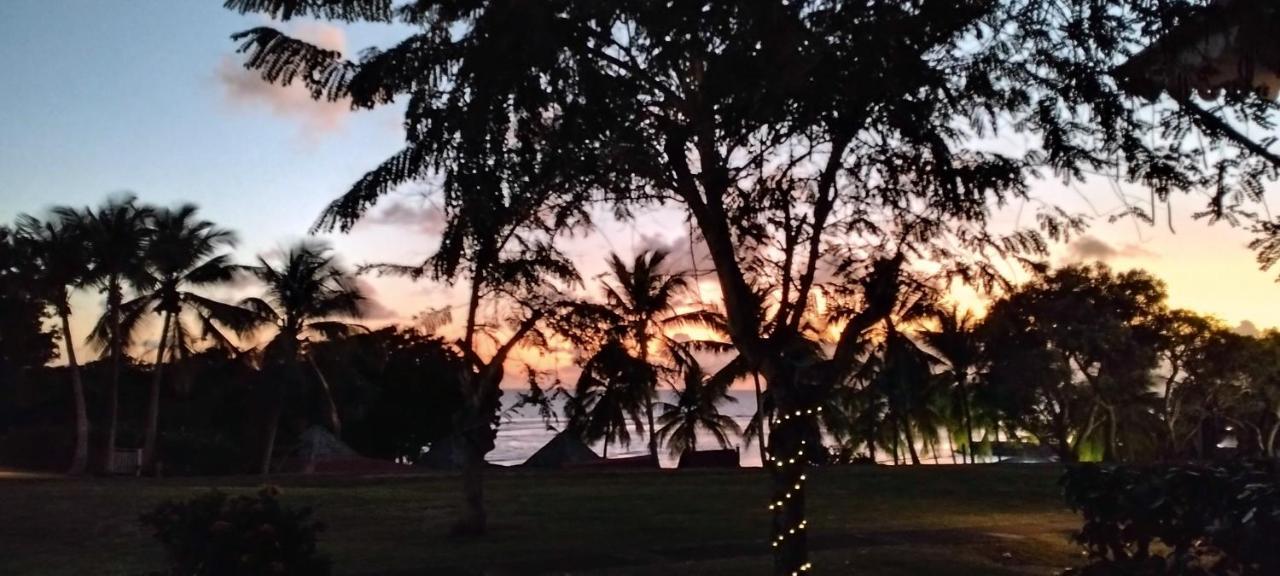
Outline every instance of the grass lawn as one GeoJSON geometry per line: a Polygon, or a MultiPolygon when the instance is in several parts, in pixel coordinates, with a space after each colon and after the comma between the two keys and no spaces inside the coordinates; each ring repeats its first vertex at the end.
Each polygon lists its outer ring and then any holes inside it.
{"type": "MultiPolygon", "coordinates": [[[[336,575],[483,574],[768,574],[767,477],[758,470],[716,471],[538,472],[513,470],[490,473],[487,486],[492,535],[480,540],[455,540],[446,535],[460,499],[459,479],[449,474],[386,479],[278,477],[287,504],[314,506],[317,517],[329,526],[320,547],[332,557],[336,575]]],[[[975,575],[1050,574],[1076,561],[1079,555],[1066,538],[1079,521],[1063,507],[1056,482],[1061,470],[1053,466],[988,465],[984,466],[850,467],[817,469],[810,474],[809,521],[815,574],[913,575],[975,575]]],[[[4,479],[0,474],[0,575],[140,574],[162,567],[158,547],[136,521],[138,514],[162,499],[189,496],[214,485],[227,491],[252,490],[259,479],[4,479]]]]}

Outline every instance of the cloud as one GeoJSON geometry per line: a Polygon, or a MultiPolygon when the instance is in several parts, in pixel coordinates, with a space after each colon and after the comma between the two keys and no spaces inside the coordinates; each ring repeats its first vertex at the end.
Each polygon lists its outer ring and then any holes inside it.
{"type": "Polygon", "coordinates": [[[363,319],[373,321],[398,319],[400,316],[396,311],[383,304],[377,297],[377,291],[371,282],[362,278],[356,280],[356,286],[364,296],[365,298],[360,307],[363,319]]]}
{"type": "MultiPolygon", "coordinates": [[[[299,80],[288,86],[278,86],[267,82],[260,77],[259,73],[243,68],[243,55],[227,55],[220,61],[215,71],[216,81],[222,89],[224,100],[232,107],[238,109],[263,109],[276,116],[301,122],[303,134],[309,138],[316,138],[341,128],[350,110],[350,102],[346,99],[335,102],[315,101],[299,80]]],[[[328,49],[345,52],[345,35],[342,29],[318,23],[297,26],[291,32],[294,36],[328,49]]]]}
{"type": "Polygon", "coordinates": [[[379,225],[403,227],[424,235],[437,236],[443,233],[446,223],[445,216],[441,208],[433,204],[415,204],[407,201],[395,200],[385,207],[363,218],[357,226],[364,225],[379,225]]]}
{"type": "Polygon", "coordinates": [[[653,250],[667,251],[668,255],[664,264],[669,271],[692,273],[696,270],[700,276],[709,271],[713,271],[714,267],[707,244],[700,236],[692,243],[688,234],[683,234],[670,241],[658,234],[645,234],[640,237],[635,249],[637,253],[653,250]]]}
{"type": "Polygon", "coordinates": [[[1084,235],[1069,244],[1067,248],[1067,256],[1070,261],[1077,261],[1095,260],[1105,262],[1118,258],[1131,259],[1151,259],[1158,258],[1157,254],[1136,244],[1126,244],[1118,248],[1092,235],[1084,235]]]}
{"type": "Polygon", "coordinates": [[[1261,332],[1253,322],[1248,320],[1244,320],[1234,329],[1234,333],[1244,336],[1257,337],[1261,332]]]}

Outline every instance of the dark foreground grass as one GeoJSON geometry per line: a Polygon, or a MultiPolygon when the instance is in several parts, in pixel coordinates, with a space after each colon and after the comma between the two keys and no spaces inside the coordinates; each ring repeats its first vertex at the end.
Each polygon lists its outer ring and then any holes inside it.
{"type": "MultiPolygon", "coordinates": [[[[758,469],[720,472],[660,471],[562,473],[505,471],[490,473],[488,485],[492,535],[480,540],[457,540],[446,536],[460,498],[458,478],[446,474],[405,478],[275,478],[289,504],[314,506],[317,517],[328,525],[321,547],[333,560],[336,574],[375,575],[443,574],[472,575],[533,574],[768,574],[767,478],[758,469]]],[[[822,469],[811,474],[809,523],[816,574],[915,575],[975,575],[1050,574],[1072,563],[1075,555],[1066,537],[1077,521],[1062,505],[1056,482],[1061,469],[1049,466],[940,466],[936,467],[853,467],[822,469]]],[[[0,575],[141,574],[162,567],[159,548],[136,520],[141,512],[164,498],[187,497],[213,486],[230,492],[253,490],[258,478],[186,480],[0,480],[0,575]]]]}

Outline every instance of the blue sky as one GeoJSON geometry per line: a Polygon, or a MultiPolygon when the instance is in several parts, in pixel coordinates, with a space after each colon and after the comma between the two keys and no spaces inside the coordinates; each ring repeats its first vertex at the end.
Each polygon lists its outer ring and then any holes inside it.
{"type": "MultiPolygon", "coordinates": [[[[0,222],[56,204],[93,205],[112,192],[130,190],[152,204],[197,201],[205,217],[240,232],[244,257],[266,251],[304,234],[325,205],[367,170],[398,149],[402,138],[397,108],[351,114],[341,105],[310,104],[299,92],[265,86],[239,68],[232,33],[267,22],[258,16],[242,16],[223,9],[219,0],[0,0],[0,76],[7,84],[0,92],[0,222]]],[[[1119,199],[1104,185],[1072,191],[1045,182],[1037,186],[1041,195],[1084,209],[1088,197],[1099,215],[1091,250],[1083,244],[1056,248],[1055,260],[1102,258],[1119,267],[1144,266],[1167,279],[1174,304],[1216,314],[1232,324],[1248,319],[1263,327],[1280,325],[1273,275],[1256,270],[1243,232],[1193,222],[1186,216],[1202,207],[1187,197],[1174,204],[1176,235],[1165,226],[1143,227],[1128,221],[1107,224],[1105,215],[1119,206],[1119,199]]],[[[432,250],[431,226],[413,222],[424,206],[403,200],[410,209],[396,214],[386,211],[351,235],[335,238],[336,245],[351,262],[421,259],[432,250]]],[[[604,223],[601,232],[573,244],[569,251],[582,257],[585,278],[598,272],[600,259],[609,248],[626,254],[638,246],[681,241],[684,233],[676,213],[666,211],[631,224],[604,223]]],[[[290,32],[352,52],[371,45],[388,45],[406,32],[390,26],[366,25],[339,28],[315,22],[290,23],[290,32]]],[[[380,297],[404,316],[452,300],[452,290],[373,280],[380,297]]]]}

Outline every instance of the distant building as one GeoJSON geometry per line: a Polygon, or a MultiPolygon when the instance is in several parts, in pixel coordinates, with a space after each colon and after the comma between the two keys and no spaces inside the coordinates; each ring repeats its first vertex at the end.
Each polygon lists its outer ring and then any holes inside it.
{"type": "Polygon", "coordinates": [[[523,467],[546,468],[564,468],[594,463],[603,459],[588,447],[580,438],[562,430],[523,463],[523,467]]]}
{"type": "Polygon", "coordinates": [[[704,450],[693,450],[682,452],[677,467],[681,469],[692,468],[738,468],[740,464],[740,452],[736,449],[704,450]]]}

